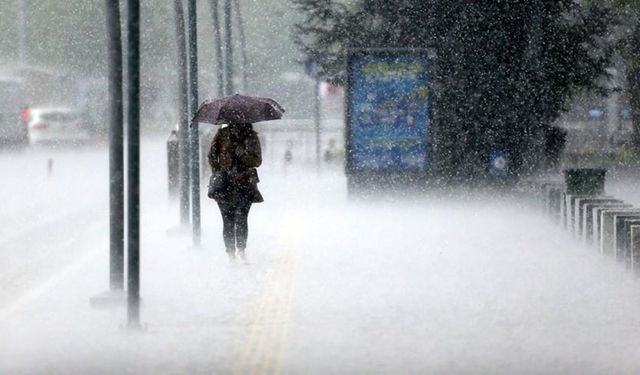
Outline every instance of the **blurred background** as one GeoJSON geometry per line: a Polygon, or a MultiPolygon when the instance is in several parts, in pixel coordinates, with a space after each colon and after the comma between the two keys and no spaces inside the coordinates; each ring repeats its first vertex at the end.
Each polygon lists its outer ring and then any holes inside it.
{"type": "MultiPolygon", "coordinates": [[[[38,125],[43,123],[37,110],[46,110],[44,115],[86,123],[86,137],[105,140],[107,131],[107,54],[104,7],[102,3],[73,0],[62,2],[48,1],[4,0],[2,8],[0,51],[0,84],[5,97],[2,107],[4,123],[18,117],[27,125],[3,125],[0,135],[10,143],[38,143],[38,125]],[[26,129],[33,129],[31,139],[26,129]]],[[[570,164],[591,163],[622,164],[637,163],[638,148],[634,139],[633,98],[638,96],[636,86],[628,84],[638,75],[638,3],[633,1],[581,2],[579,16],[585,27],[574,35],[578,43],[588,43],[594,59],[601,55],[604,65],[589,73],[579,72],[584,61],[572,57],[575,71],[562,74],[581,76],[568,78],[569,93],[554,101],[563,110],[551,110],[544,126],[558,126],[568,133],[562,161],[570,164]]],[[[246,94],[272,96],[286,107],[288,120],[312,120],[315,82],[305,71],[305,62],[319,53],[341,51],[358,36],[363,41],[362,34],[345,33],[340,41],[316,42],[320,34],[305,30],[304,26],[318,26],[328,34],[341,32],[337,20],[344,15],[344,23],[348,25],[350,15],[367,12],[361,22],[385,22],[385,6],[373,1],[332,1],[334,9],[338,4],[344,11],[334,13],[334,20],[314,21],[309,1],[239,0],[234,11],[233,27],[235,91],[246,94]]],[[[166,135],[178,122],[175,16],[172,1],[142,2],[142,115],[144,131],[166,135]]],[[[315,58],[322,68],[322,148],[328,148],[330,141],[342,149],[343,95],[339,74],[331,70],[331,63],[315,58]]],[[[210,3],[202,2],[198,11],[200,77],[199,92],[202,99],[214,97],[216,84],[214,35],[210,3]]],[[[369,33],[368,45],[383,46],[379,39],[386,37],[369,33]]],[[[438,38],[438,22],[424,21],[438,38]]],[[[430,45],[443,45],[441,40],[422,40],[430,45]]],[[[425,13],[425,20],[437,14],[437,10],[425,13]]],[[[513,102],[513,112],[517,113],[521,104],[513,102]]],[[[402,40],[385,44],[403,44],[402,40]]],[[[492,116],[490,108],[485,108],[488,116],[492,116]]],[[[453,150],[457,145],[445,145],[453,150]]]]}
{"type": "MultiPolygon", "coordinates": [[[[67,110],[81,116],[91,134],[99,139],[106,139],[108,124],[108,62],[104,5],[100,2],[75,0],[62,2],[50,1],[31,2],[22,0],[5,0],[2,6],[0,31],[4,36],[0,42],[0,83],[5,100],[3,107],[13,115],[20,111],[22,121],[29,121],[29,109],[45,107],[49,110],[67,110]]],[[[287,108],[287,119],[308,119],[313,105],[315,82],[303,72],[303,55],[292,43],[293,26],[302,17],[287,1],[242,0],[234,10],[233,37],[236,60],[234,67],[235,92],[253,95],[273,96],[287,108]],[[243,51],[239,32],[241,29],[246,43],[243,51]],[[243,20],[240,26],[238,14],[243,20]]],[[[176,126],[178,117],[178,84],[174,1],[142,2],[141,50],[141,102],[144,134],[158,133],[166,135],[176,126]]],[[[214,37],[210,4],[202,2],[198,10],[198,41],[200,65],[199,76],[199,95],[202,100],[215,97],[216,82],[214,37]]],[[[335,87],[323,90],[328,107],[327,114],[340,116],[339,111],[331,109],[336,105],[341,106],[339,91],[335,87]]],[[[14,134],[4,129],[0,133],[10,139],[9,143],[25,141],[26,133],[14,134]]],[[[122,6],[124,20],[126,7],[122,6]]]]}

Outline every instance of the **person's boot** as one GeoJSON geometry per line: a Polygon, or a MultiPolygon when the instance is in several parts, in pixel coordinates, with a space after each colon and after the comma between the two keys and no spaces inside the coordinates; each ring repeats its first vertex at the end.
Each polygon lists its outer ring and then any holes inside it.
{"type": "Polygon", "coordinates": [[[229,258],[229,260],[231,264],[235,264],[236,262],[236,255],[234,251],[227,251],[227,254],[229,258]]]}
{"type": "Polygon", "coordinates": [[[238,253],[237,251],[238,256],[243,263],[248,264],[248,259],[247,261],[245,250],[243,249],[238,249],[238,253]]]}

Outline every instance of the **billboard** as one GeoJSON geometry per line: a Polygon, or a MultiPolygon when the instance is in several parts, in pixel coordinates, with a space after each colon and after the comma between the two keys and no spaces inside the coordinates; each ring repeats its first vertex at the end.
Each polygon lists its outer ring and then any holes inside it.
{"type": "Polygon", "coordinates": [[[429,98],[428,94],[429,74],[429,59],[426,51],[404,50],[365,50],[351,52],[348,59],[347,128],[347,172],[353,173],[364,172],[426,172],[429,167],[429,98]]]}

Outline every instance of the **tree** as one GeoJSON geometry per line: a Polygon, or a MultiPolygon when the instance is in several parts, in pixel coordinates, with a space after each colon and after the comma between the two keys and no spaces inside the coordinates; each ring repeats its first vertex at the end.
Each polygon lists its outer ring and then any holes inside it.
{"type": "Polygon", "coordinates": [[[626,64],[627,88],[629,95],[629,99],[633,125],[632,142],[632,147],[635,154],[640,157],[640,20],[640,0],[617,0],[616,4],[625,16],[628,29],[626,35],[621,44],[621,50],[626,64]]]}
{"type": "Polygon", "coordinates": [[[303,51],[321,66],[320,74],[341,83],[344,79],[343,58],[346,48],[379,47],[430,47],[436,49],[433,98],[435,102],[432,125],[436,168],[441,175],[450,177],[475,178],[485,175],[490,150],[496,148],[505,149],[511,152],[515,174],[534,172],[539,165],[546,131],[559,115],[570,98],[580,90],[600,88],[613,50],[613,43],[607,39],[615,18],[608,7],[594,3],[582,5],[571,0],[529,1],[506,0],[489,2],[466,0],[359,0],[351,7],[329,0],[292,0],[307,18],[297,26],[297,42],[303,51]]]}

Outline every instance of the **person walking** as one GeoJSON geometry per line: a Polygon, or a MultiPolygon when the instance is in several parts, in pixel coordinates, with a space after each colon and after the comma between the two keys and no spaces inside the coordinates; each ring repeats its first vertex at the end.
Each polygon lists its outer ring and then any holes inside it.
{"type": "Polygon", "coordinates": [[[253,129],[252,123],[282,119],[285,109],[273,99],[235,94],[233,95],[204,101],[193,116],[191,123],[206,123],[216,125],[228,124],[219,130],[214,137],[208,155],[208,161],[213,173],[209,182],[208,196],[217,201],[223,221],[223,235],[226,251],[231,261],[235,261],[237,255],[246,261],[245,253],[248,234],[248,214],[252,204],[265,201],[257,187],[259,181],[257,169],[262,164],[262,152],[258,135],[253,129]]]}
{"type": "Polygon", "coordinates": [[[220,129],[214,137],[208,155],[208,161],[213,174],[222,172],[226,174],[227,182],[221,194],[214,197],[219,207],[223,222],[223,237],[227,254],[233,263],[236,259],[236,255],[246,262],[245,253],[248,235],[248,215],[252,204],[264,201],[257,185],[259,181],[257,169],[262,164],[262,155],[260,141],[251,123],[230,123],[229,125],[220,129]]]}

